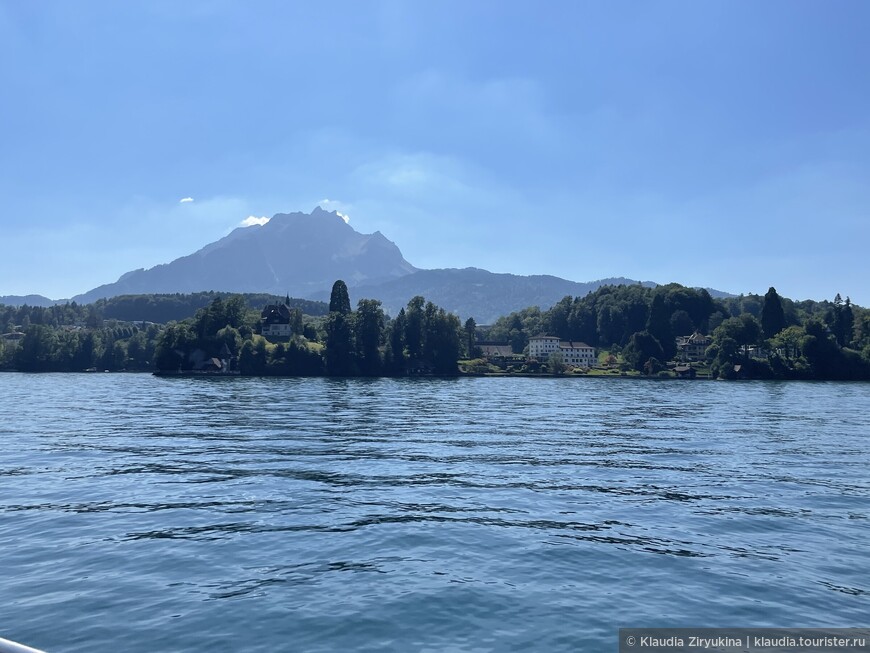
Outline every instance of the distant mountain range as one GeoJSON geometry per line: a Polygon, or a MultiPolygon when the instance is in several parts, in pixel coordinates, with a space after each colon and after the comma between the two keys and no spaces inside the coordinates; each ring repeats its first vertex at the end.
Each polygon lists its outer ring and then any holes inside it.
{"type": "MultiPolygon", "coordinates": [[[[606,284],[638,284],[653,287],[655,282],[616,278],[580,283],[546,275],[526,276],[494,273],[476,268],[419,270],[406,260],[397,246],[378,231],[368,235],[357,232],[336,212],[328,212],[317,206],[311,213],[277,214],[264,225],[238,228],[225,237],[189,255],[149,269],[138,269],[122,275],[116,282],[100,286],[70,299],[83,305],[114,296],[159,293],[191,293],[211,290],[248,293],[266,293],[318,300],[327,300],[335,279],[343,279],[348,285],[352,299],[369,298],[380,300],[389,314],[394,315],[415,295],[421,295],[446,309],[485,324],[513,311],[536,305],[546,309],[567,295],[582,296],[606,284]]],[[[0,297],[0,304],[47,306],[59,302],[37,295],[0,297]]],[[[720,291],[710,291],[715,296],[728,296],[720,291]]]]}
{"type": "Polygon", "coordinates": [[[98,299],[125,294],[219,291],[283,294],[304,298],[331,286],[336,279],[343,279],[350,286],[366,283],[375,284],[412,273],[417,269],[404,259],[398,247],[379,232],[369,235],[359,234],[335,212],[327,212],[317,206],[312,213],[277,214],[265,225],[238,228],[225,237],[188,256],[146,270],[141,269],[126,273],[114,283],[101,286],[72,299],[80,303],[90,303],[98,299]]]}
{"type": "MultiPolygon", "coordinates": [[[[624,278],[612,278],[584,283],[579,283],[548,275],[527,276],[493,273],[479,268],[422,270],[378,285],[361,285],[349,290],[353,302],[362,298],[379,299],[389,315],[395,316],[415,295],[421,295],[432,302],[464,317],[474,317],[479,324],[490,324],[499,317],[530,306],[550,307],[567,295],[584,296],[604,285],[638,284],[653,288],[658,284],[649,281],[641,282],[624,278]]],[[[311,299],[329,300],[329,292],[314,294],[311,299]]]]}
{"type": "Polygon", "coordinates": [[[53,300],[41,295],[28,295],[24,296],[16,295],[10,295],[8,296],[0,296],[0,305],[13,306],[21,306],[25,305],[32,306],[46,307],[54,305],[58,303],[63,303],[67,300],[53,300]]]}

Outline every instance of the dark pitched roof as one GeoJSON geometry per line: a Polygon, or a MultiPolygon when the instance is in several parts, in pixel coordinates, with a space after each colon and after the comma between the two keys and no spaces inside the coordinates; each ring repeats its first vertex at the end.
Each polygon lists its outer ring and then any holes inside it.
{"type": "Polygon", "coordinates": [[[585,348],[594,349],[587,344],[583,342],[565,341],[560,341],[560,347],[567,348],[585,348]]]}
{"type": "Polygon", "coordinates": [[[285,304],[272,304],[265,307],[261,313],[262,323],[271,324],[275,323],[280,324],[290,324],[291,315],[290,308],[285,304]]]}

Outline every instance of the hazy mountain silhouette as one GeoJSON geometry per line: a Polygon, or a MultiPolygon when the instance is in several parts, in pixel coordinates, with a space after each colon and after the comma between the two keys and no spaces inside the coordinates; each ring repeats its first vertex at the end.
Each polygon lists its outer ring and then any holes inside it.
{"type": "MultiPolygon", "coordinates": [[[[451,312],[455,312],[464,318],[472,317],[480,324],[492,323],[500,316],[531,306],[548,308],[567,295],[583,296],[604,285],[638,284],[653,288],[658,284],[649,281],[641,282],[624,278],[612,278],[583,283],[576,282],[549,275],[536,275],[526,276],[491,272],[478,268],[421,270],[397,279],[378,284],[365,284],[349,290],[353,303],[362,298],[379,299],[390,316],[395,317],[400,309],[415,295],[420,295],[451,312]]],[[[311,295],[312,299],[328,300],[328,292],[311,295]]]]}
{"type": "MultiPolygon", "coordinates": [[[[624,278],[612,278],[582,283],[546,275],[526,276],[494,273],[476,268],[419,270],[405,260],[398,247],[379,232],[362,234],[353,229],[337,212],[328,212],[318,207],[309,214],[300,212],[276,215],[265,225],[239,228],[192,254],[149,269],[138,269],[122,275],[116,282],[104,285],[71,298],[78,303],[91,303],[99,299],[127,295],[166,293],[191,293],[210,291],[271,294],[327,301],[334,280],[341,279],[347,283],[353,303],[362,298],[380,299],[388,313],[394,316],[414,295],[421,295],[446,309],[463,317],[473,317],[481,324],[492,322],[498,317],[529,306],[548,308],[565,296],[582,296],[606,284],[634,284],[642,282],[624,278]]],[[[0,298],[0,303],[11,304],[50,305],[58,302],[36,295],[0,298]]],[[[728,296],[720,291],[710,291],[715,296],[728,296]]],[[[644,286],[656,286],[655,282],[645,281],[644,286]]]]}
{"type": "Polygon", "coordinates": [[[12,306],[17,307],[26,305],[28,306],[49,307],[59,302],[40,295],[32,295],[20,296],[16,295],[0,296],[0,305],[12,306]]]}
{"type": "Polygon", "coordinates": [[[104,285],[72,298],[80,303],[89,303],[98,299],[124,294],[196,292],[214,290],[236,292],[260,292],[305,297],[330,287],[336,279],[343,279],[351,287],[364,283],[375,284],[411,273],[417,270],[404,259],[398,247],[379,232],[367,235],[357,232],[335,212],[328,212],[318,207],[310,213],[276,214],[266,225],[238,228],[225,237],[188,256],[146,270],[141,269],[126,273],[114,283],[104,285]]]}

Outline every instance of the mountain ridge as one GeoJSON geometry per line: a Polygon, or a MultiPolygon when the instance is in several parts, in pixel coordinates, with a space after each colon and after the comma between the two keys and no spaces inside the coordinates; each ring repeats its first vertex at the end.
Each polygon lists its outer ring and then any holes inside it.
{"type": "MultiPolygon", "coordinates": [[[[123,273],[115,282],[102,285],[66,300],[53,300],[37,295],[0,297],[0,303],[48,306],[69,301],[85,304],[110,297],[144,294],[218,292],[263,293],[325,301],[335,280],[344,280],[354,301],[362,298],[379,299],[389,314],[394,315],[414,296],[421,295],[450,311],[483,323],[492,322],[500,316],[530,306],[548,308],[567,295],[583,296],[604,285],[637,284],[653,287],[658,283],[615,277],[586,282],[577,282],[550,275],[521,275],[491,272],[477,267],[460,268],[418,269],[405,259],[398,246],[379,231],[369,234],[358,233],[337,211],[328,212],[318,206],[310,212],[276,213],[266,224],[235,228],[225,236],[187,255],[148,269],[140,268],[123,273]]],[[[724,292],[711,290],[713,296],[730,296],[724,292]]]]}
{"type": "MultiPolygon", "coordinates": [[[[378,285],[364,285],[348,290],[352,300],[364,298],[380,300],[386,312],[393,316],[414,296],[420,295],[440,306],[465,318],[472,317],[480,324],[490,323],[501,316],[531,306],[547,309],[567,295],[584,296],[604,285],[633,285],[639,283],[649,288],[660,284],[650,281],[638,281],[622,277],[586,282],[575,282],[551,275],[517,275],[510,273],[495,273],[479,268],[472,267],[422,270],[378,285]]],[[[325,301],[329,294],[321,292],[311,295],[309,299],[325,301]]]]}
{"type": "Polygon", "coordinates": [[[275,214],[266,224],[237,228],[222,238],[190,254],[151,268],[130,271],[112,283],[103,285],[71,298],[76,302],[85,303],[120,294],[220,291],[241,292],[265,292],[303,297],[329,286],[339,277],[351,285],[384,281],[418,270],[404,259],[398,247],[379,232],[362,234],[353,229],[337,212],[327,212],[318,206],[310,213],[275,214]]]}
{"type": "Polygon", "coordinates": [[[63,303],[69,300],[54,300],[44,296],[36,294],[30,294],[28,295],[12,295],[0,296],[0,305],[13,306],[17,307],[26,305],[29,306],[48,307],[59,303],[63,303]]]}

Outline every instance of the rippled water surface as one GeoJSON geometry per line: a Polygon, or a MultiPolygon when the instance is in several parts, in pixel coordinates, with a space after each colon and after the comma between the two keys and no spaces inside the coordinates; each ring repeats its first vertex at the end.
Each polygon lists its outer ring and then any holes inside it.
{"type": "Polygon", "coordinates": [[[160,379],[145,375],[4,375],[0,381],[0,635],[53,651],[614,651],[619,626],[866,626],[870,607],[870,385],[825,383],[735,383],[586,379],[344,380],[316,379],[160,379]]]}

